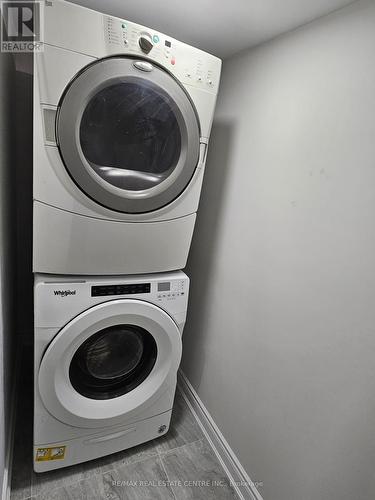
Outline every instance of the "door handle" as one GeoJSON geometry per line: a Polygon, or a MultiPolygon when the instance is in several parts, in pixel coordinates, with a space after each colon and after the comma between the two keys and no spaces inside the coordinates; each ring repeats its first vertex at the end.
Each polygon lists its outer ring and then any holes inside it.
{"type": "Polygon", "coordinates": [[[119,438],[127,434],[129,434],[136,431],[136,428],[131,428],[125,430],[110,434],[103,436],[101,436],[83,441],[84,444],[94,444],[108,441],[119,438]]]}
{"type": "Polygon", "coordinates": [[[133,66],[137,69],[144,72],[151,72],[154,68],[152,64],[148,62],[144,61],[135,61],[134,63],[133,61],[133,66]]]}

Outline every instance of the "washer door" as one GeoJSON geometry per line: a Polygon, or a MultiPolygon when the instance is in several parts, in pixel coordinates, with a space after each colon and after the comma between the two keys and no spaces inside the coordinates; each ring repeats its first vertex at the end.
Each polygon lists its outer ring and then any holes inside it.
{"type": "Polygon", "coordinates": [[[40,395],[47,410],[59,420],[70,425],[91,428],[114,425],[123,421],[125,414],[128,418],[155,402],[168,386],[170,379],[175,378],[181,357],[182,346],[180,333],[176,324],[168,314],[158,307],[146,302],[127,299],[121,299],[100,304],[82,313],[65,326],[55,337],[45,352],[40,365],[38,378],[40,395]]]}
{"type": "Polygon", "coordinates": [[[157,210],[173,201],[188,185],[198,164],[200,132],[198,119],[193,105],[184,89],[168,72],[149,62],[125,57],[113,57],[93,63],[75,77],[67,89],[60,102],[56,122],[56,135],[61,156],[67,170],[80,189],[96,202],[111,209],[126,213],[143,213],[157,210]]]}

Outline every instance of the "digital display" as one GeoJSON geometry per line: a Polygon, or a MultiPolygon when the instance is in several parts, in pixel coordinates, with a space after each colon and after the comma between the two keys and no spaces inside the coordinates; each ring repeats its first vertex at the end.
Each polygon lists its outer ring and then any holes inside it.
{"type": "Polygon", "coordinates": [[[170,48],[171,46],[171,42],[167,40],[165,40],[165,46],[170,48]]]}
{"type": "Polygon", "coordinates": [[[93,297],[98,296],[122,295],[133,294],[150,293],[151,286],[150,283],[137,283],[133,284],[125,284],[107,285],[91,286],[91,294],[93,297]]]}
{"type": "Polygon", "coordinates": [[[158,283],[158,292],[169,291],[170,291],[170,282],[162,282],[158,283]]]}

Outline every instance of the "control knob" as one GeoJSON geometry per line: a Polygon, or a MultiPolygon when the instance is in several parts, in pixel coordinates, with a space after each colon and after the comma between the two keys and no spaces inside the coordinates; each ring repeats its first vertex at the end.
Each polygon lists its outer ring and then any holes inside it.
{"type": "Polygon", "coordinates": [[[145,33],[141,35],[138,42],[141,49],[144,53],[148,54],[151,50],[153,47],[153,42],[151,36],[147,33],[145,33]]]}

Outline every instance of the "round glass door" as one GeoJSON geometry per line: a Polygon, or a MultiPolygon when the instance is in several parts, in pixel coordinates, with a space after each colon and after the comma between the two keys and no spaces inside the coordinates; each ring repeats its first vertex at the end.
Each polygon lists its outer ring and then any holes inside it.
{"type": "Polygon", "coordinates": [[[144,381],[150,373],[155,364],[157,356],[157,345],[152,335],[143,328],[136,325],[123,324],[106,328],[98,332],[84,342],[75,353],[70,364],[69,375],[71,383],[76,391],[86,397],[94,399],[108,399],[117,397],[127,393],[134,389],[144,381]]]}
{"type": "Polygon", "coordinates": [[[156,210],[168,204],[181,194],[189,183],[198,164],[200,131],[196,112],[186,92],[178,82],[162,68],[148,63],[148,72],[140,70],[136,60],[124,57],[115,57],[98,61],[89,66],[72,81],[60,102],[57,115],[56,132],[60,153],[66,168],[78,187],[96,202],[114,210],[129,213],[142,213],[156,210]]]}
{"type": "Polygon", "coordinates": [[[92,97],[84,111],[80,126],[80,142],[83,153],[90,166],[103,180],[118,188],[133,191],[139,191],[151,189],[166,180],[176,167],[181,153],[181,137],[180,128],[170,99],[163,95],[153,83],[142,80],[136,83],[120,82],[105,88],[92,97]]]}
{"type": "Polygon", "coordinates": [[[123,422],[125,413],[128,417],[135,415],[151,405],[166,391],[176,376],[182,353],[182,342],[180,332],[175,322],[164,310],[153,304],[139,300],[127,299],[119,299],[97,304],[75,317],[55,335],[44,352],[39,366],[38,385],[40,396],[47,410],[59,420],[69,425],[88,428],[111,426],[123,422]]]}

